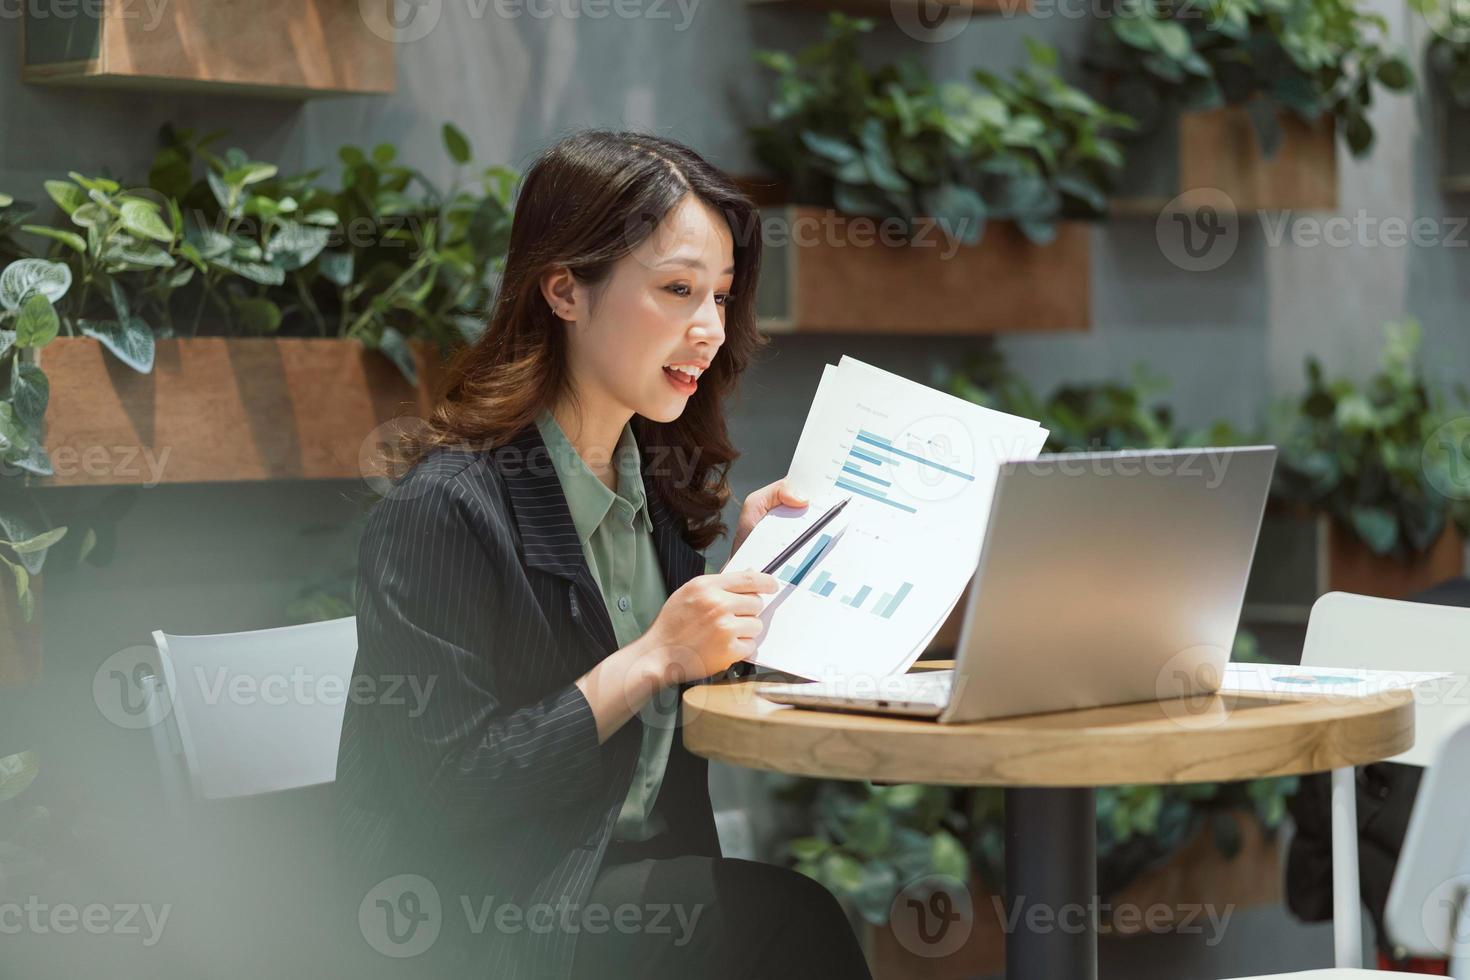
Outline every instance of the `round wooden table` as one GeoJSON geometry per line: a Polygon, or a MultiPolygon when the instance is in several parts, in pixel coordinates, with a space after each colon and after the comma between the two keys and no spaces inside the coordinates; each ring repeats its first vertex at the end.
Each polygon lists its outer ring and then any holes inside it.
{"type": "MultiPolygon", "coordinates": [[[[1015,924],[1062,921],[1062,910],[1097,909],[1094,787],[1132,783],[1163,784],[1238,780],[1324,771],[1386,759],[1412,746],[1414,733],[1414,695],[1405,689],[1366,699],[1294,699],[1223,695],[1140,703],[954,725],[846,712],[827,712],[778,705],[759,696],[762,680],[744,680],[695,685],[684,694],[684,741],[691,752],[729,764],[819,778],[1002,787],[1005,791],[1008,914],[1015,924]]],[[[1096,915],[1084,914],[1079,928],[1013,929],[1006,939],[1007,980],[1093,980],[1097,974],[1096,915]]]]}

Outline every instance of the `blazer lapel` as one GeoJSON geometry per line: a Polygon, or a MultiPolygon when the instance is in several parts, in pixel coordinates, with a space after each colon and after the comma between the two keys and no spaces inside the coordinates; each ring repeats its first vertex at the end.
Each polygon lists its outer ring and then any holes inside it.
{"type": "Polygon", "coordinates": [[[606,655],[617,648],[615,633],[601,593],[587,563],[558,478],[543,439],[534,424],[529,426],[491,454],[509,491],[520,538],[522,559],[527,567],[541,569],[568,581],[571,618],[590,635],[606,655]]]}
{"type": "MultiPolygon", "coordinates": [[[[527,567],[541,569],[568,581],[572,617],[607,655],[617,649],[616,635],[604,600],[587,563],[558,478],[539,430],[534,424],[524,428],[506,444],[492,451],[492,459],[509,491],[520,538],[522,558],[527,567]]],[[[645,488],[656,548],[668,593],[704,571],[704,557],[682,538],[676,518],[651,485],[645,488]]]]}

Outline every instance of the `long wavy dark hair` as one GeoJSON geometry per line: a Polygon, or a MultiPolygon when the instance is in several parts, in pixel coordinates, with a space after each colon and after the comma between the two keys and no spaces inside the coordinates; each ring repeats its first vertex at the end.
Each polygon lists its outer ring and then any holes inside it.
{"type": "Polygon", "coordinates": [[[758,211],[736,183],[692,150],[672,140],[642,133],[593,129],[571,134],[542,153],[527,171],[518,193],[504,273],[484,334],[455,354],[439,387],[441,395],[426,425],[388,450],[389,471],[399,476],[436,447],[466,444],[487,450],[503,445],[570,390],[565,323],[555,315],[540,293],[542,274],[566,266],[579,282],[594,289],[607,281],[615,263],[638,247],[689,193],[726,217],[734,240],[734,279],[726,304],[725,340],[678,419],[664,424],[634,416],[634,431],[643,456],[645,480],[682,522],[683,537],[697,550],[707,547],[728,530],[719,515],[730,495],[727,470],[738,455],[728,437],[724,405],[756,351],[764,344],[755,320],[755,296],[761,257],[758,211]],[[671,458],[682,461],[679,468],[650,463],[671,458]]]}

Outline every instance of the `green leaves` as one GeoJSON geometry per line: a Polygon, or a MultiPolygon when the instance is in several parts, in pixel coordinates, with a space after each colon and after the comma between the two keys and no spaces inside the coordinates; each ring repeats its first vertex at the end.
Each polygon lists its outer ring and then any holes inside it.
{"type": "Polygon", "coordinates": [[[68,291],[72,283],[72,272],[65,264],[39,259],[22,259],[9,264],[0,275],[0,306],[7,310],[17,310],[27,298],[34,294],[44,297],[49,304],[61,299],[68,291]]]}
{"type": "Polygon", "coordinates": [[[134,198],[123,201],[120,206],[120,216],[123,227],[140,238],[171,245],[175,239],[173,231],[161,218],[156,205],[148,201],[134,198]]]}
{"type": "Polygon", "coordinates": [[[50,300],[43,293],[33,292],[24,300],[19,310],[15,323],[14,346],[22,348],[34,348],[42,346],[54,339],[59,331],[59,319],[50,300]]]}
{"type": "Polygon", "coordinates": [[[461,131],[451,123],[445,123],[442,132],[444,145],[451,158],[458,164],[466,164],[471,161],[473,154],[469,141],[461,131]]]}
{"type": "Polygon", "coordinates": [[[1446,497],[1437,487],[1455,485],[1444,479],[1446,468],[1463,473],[1470,464],[1470,456],[1458,439],[1444,446],[1436,434],[1448,431],[1470,411],[1462,394],[1456,408],[1430,383],[1416,363],[1421,335],[1417,323],[1386,324],[1381,369],[1363,382],[1327,378],[1315,360],[1306,363],[1306,388],[1300,396],[1271,406],[1267,437],[1281,448],[1272,491],[1277,500],[1327,514],[1359,538],[1374,554],[1410,557],[1431,548],[1448,522],[1470,531],[1470,500],[1446,497]]]}
{"type": "Polygon", "coordinates": [[[154,364],[155,341],[153,332],[145,322],[136,317],[129,317],[124,320],[78,320],[78,328],[82,334],[98,340],[125,364],[139,373],[150,373],[154,364]]]}
{"type": "Polygon", "coordinates": [[[45,374],[36,364],[17,357],[12,360],[11,400],[17,420],[33,432],[39,433],[49,400],[49,382],[45,374]]]}
{"type": "Polygon", "coordinates": [[[17,797],[27,789],[39,774],[39,758],[33,750],[0,758],[0,802],[8,801],[17,797]]]}
{"type": "MultiPolygon", "coordinates": [[[[493,273],[504,263],[518,175],[503,166],[475,167],[470,142],[455,125],[444,125],[444,149],[469,183],[442,189],[399,160],[395,146],[341,150],[345,169],[341,189],[327,185],[319,171],[283,175],[275,164],[253,159],[240,148],[217,154],[210,146],[220,136],[167,127],[146,188],[127,188],[115,179],[77,174],[45,182],[46,193],[65,217],[56,224],[20,224],[34,207],[0,198],[0,237],[20,227],[62,260],[26,257],[0,270],[0,359],[9,381],[8,397],[0,400],[0,449],[6,461],[29,472],[48,475],[52,467],[37,436],[49,401],[49,382],[27,351],[43,346],[63,331],[98,340],[111,354],[140,374],[152,371],[158,338],[201,332],[264,335],[307,330],[362,340],[379,349],[412,379],[411,335],[455,344],[477,333],[479,315],[490,306],[493,273]]],[[[23,575],[38,571],[23,559],[23,575]]]]}
{"type": "Polygon", "coordinates": [[[1050,241],[1058,218],[1101,214],[1122,153],[1108,131],[1132,125],[1130,118],[1106,108],[1057,76],[1058,53],[1045,43],[1026,41],[1032,64],[1007,78],[976,70],[969,84],[954,82],[936,85],[914,59],[869,69],[860,59],[855,42],[861,22],[833,15],[824,40],[794,55],[761,51],[755,60],[778,75],[766,122],[750,130],[759,159],[792,187],[793,201],[833,206],[847,214],[902,218],[933,217],[968,243],[978,242],[988,219],[1012,219],[1037,242],[1050,241]]]}
{"type": "Polygon", "coordinates": [[[1387,26],[1383,18],[1363,11],[1360,0],[1216,0],[1204,5],[1124,0],[1114,14],[1099,21],[1104,41],[1088,59],[1093,68],[1103,73],[1113,91],[1114,105],[1136,107],[1141,103],[1140,88],[1148,87],[1156,107],[1145,115],[1155,125],[1166,107],[1173,111],[1209,108],[1222,103],[1261,107],[1255,115],[1258,129],[1271,138],[1263,121],[1286,109],[1309,121],[1330,113],[1350,150],[1359,157],[1369,152],[1375,138],[1367,112],[1375,82],[1390,91],[1407,92],[1414,86],[1413,71],[1404,56],[1386,51],[1387,26]]]}

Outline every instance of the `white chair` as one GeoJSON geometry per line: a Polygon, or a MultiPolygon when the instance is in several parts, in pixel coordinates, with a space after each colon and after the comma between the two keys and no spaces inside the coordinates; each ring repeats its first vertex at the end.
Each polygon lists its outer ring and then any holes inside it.
{"type": "Polygon", "coordinates": [[[163,674],[144,679],[153,736],[167,791],[177,798],[215,800],[250,796],[334,782],[339,739],[357,651],[355,616],[335,620],[254,631],[195,636],[153,633],[163,674]]]}
{"type": "MultiPolygon", "coordinates": [[[[1450,958],[1449,977],[1470,980],[1470,720],[1463,720],[1440,741],[1421,782],[1386,902],[1384,924],[1394,944],[1415,956],[1450,958]]],[[[1242,980],[1347,980],[1428,975],[1395,973],[1341,967],[1242,980]]]]}
{"type": "MultiPolygon", "coordinates": [[[[1301,662],[1303,666],[1410,671],[1448,671],[1462,676],[1470,671],[1470,609],[1333,592],[1321,596],[1312,607],[1301,662]]],[[[1362,947],[1354,770],[1349,766],[1331,774],[1335,971],[1313,971],[1290,976],[1322,979],[1376,974],[1360,970],[1362,947]]],[[[1470,710],[1463,697],[1447,697],[1416,703],[1416,734],[1414,747],[1388,761],[1424,766],[1438,756],[1447,736],[1470,721],[1470,710]]],[[[1444,853],[1428,860],[1441,871],[1461,858],[1458,853],[1444,853]]],[[[1400,872],[1408,852],[1407,841],[1400,859],[1400,872]]],[[[1444,955],[1432,946],[1423,955],[1444,955]]]]}

